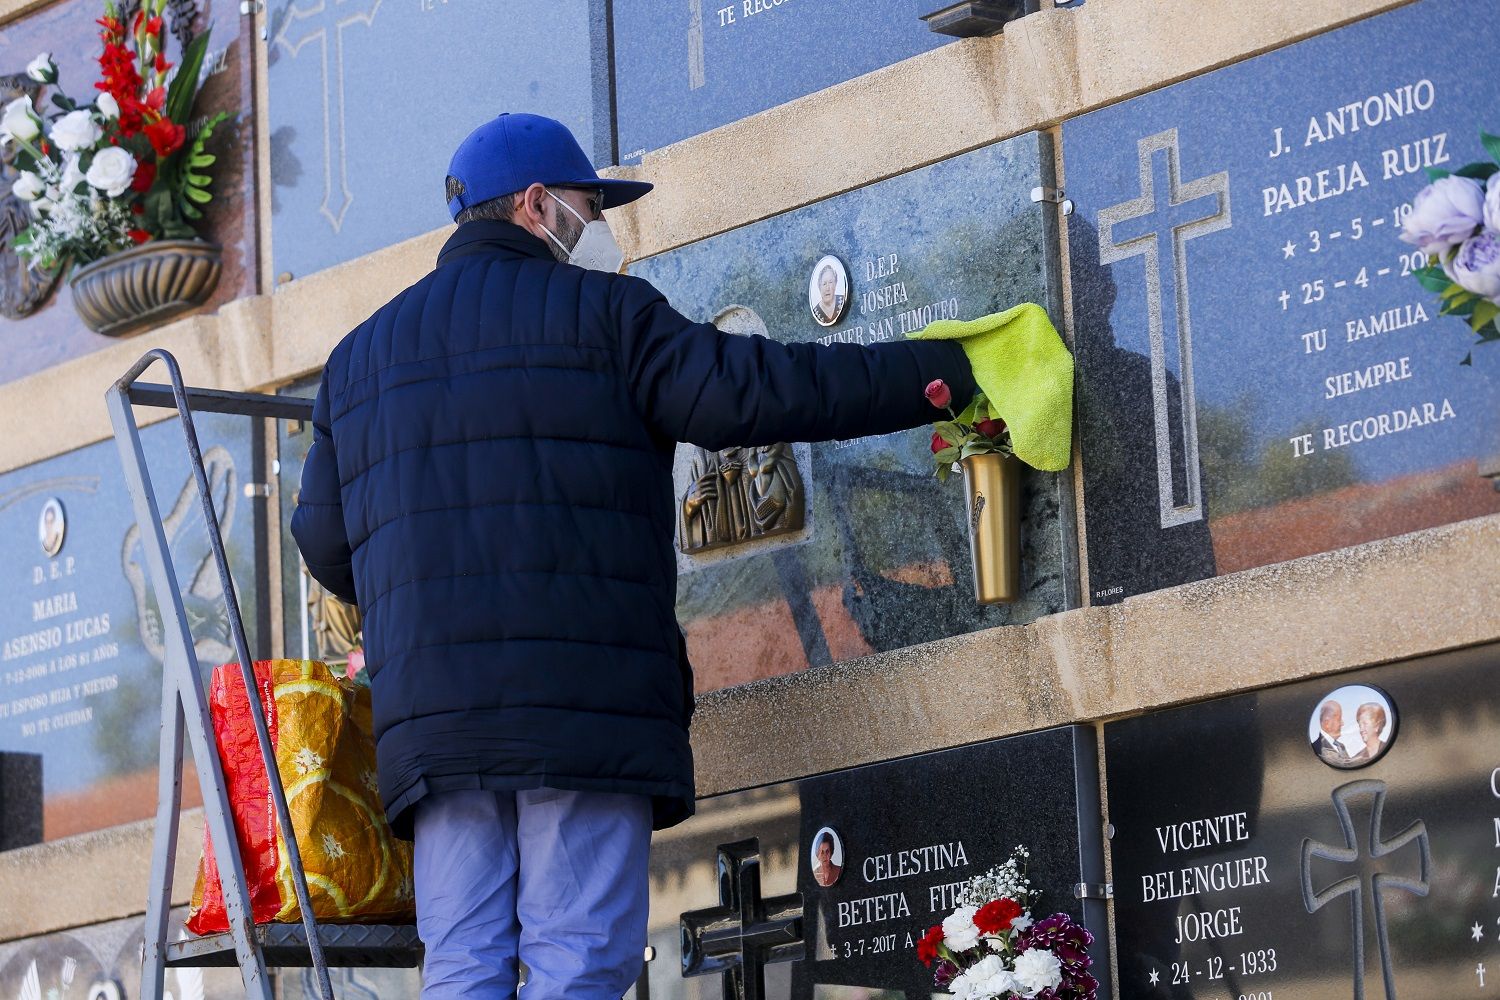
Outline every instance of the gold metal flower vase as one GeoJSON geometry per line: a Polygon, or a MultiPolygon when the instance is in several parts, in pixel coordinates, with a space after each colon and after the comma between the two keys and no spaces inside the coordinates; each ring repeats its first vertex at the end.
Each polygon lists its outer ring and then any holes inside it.
{"type": "Polygon", "coordinates": [[[78,269],[70,280],[76,310],[91,331],[116,337],[158,324],[205,303],[220,279],[222,250],[218,245],[198,240],[154,240],[105,257],[78,269]]]}
{"type": "Polygon", "coordinates": [[[1010,454],[983,454],[964,459],[961,463],[967,500],[967,517],[976,601],[982,605],[1011,603],[1020,597],[1020,483],[1022,470],[1020,461],[1010,454]]]}

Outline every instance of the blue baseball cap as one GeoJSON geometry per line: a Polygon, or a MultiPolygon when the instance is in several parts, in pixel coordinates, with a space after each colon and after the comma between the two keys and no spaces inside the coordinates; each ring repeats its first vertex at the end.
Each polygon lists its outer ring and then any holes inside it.
{"type": "Polygon", "coordinates": [[[448,174],[463,184],[465,193],[449,201],[449,211],[455,219],[466,208],[525,189],[535,182],[550,186],[591,188],[603,191],[603,208],[615,208],[635,200],[652,190],[653,185],[647,182],[600,178],[586,154],[566,126],[554,119],[526,113],[504,113],[474,130],[460,145],[450,163],[448,174]]]}

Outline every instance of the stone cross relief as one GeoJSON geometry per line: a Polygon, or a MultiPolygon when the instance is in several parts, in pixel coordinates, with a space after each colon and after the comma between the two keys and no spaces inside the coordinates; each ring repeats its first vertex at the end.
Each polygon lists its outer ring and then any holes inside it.
{"type": "Polygon", "coordinates": [[[293,1],[283,11],[270,41],[270,47],[281,49],[288,57],[295,58],[308,45],[315,44],[321,64],[322,94],[324,195],[319,211],[328,221],[333,231],[337,234],[354,199],[348,180],[345,87],[345,29],[360,25],[371,26],[383,0],[316,0],[300,3],[293,1]]]}
{"type": "Polygon", "coordinates": [[[1161,527],[1166,528],[1203,519],[1203,510],[1192,359],[1192,343],[1186,249],[1187,241],[1231,227],[1229,174],[1225,171],[1182,183],[1177,129],[1172,129],[1138,140],[1140,196],[1098,212],[1100,264],[1112,264],[1137,256],[1144,257],[1161,527]],[[1175,357],[1182,401],[1180,425],[1174,427],[1169,409],[1168,364],[1175,357]],[[1180,470],[1172,462],[1172,436],[1180,437],[1184,459],[1180,470]],[[1166,163],[1165,179],[1154,169],[1159,154],[1166,163]],[[1163,267],[1162,246],[1168,247],[1167,266],[1163,267]],[[1212,208],[1201,203],[1213,198],[1212,208]]]}
{"type": "Polygon", "coordinates": [[[1382,823],[1387,786],[1383,781],[1368,779],[1349,783],[1333,791],[1332,798],[1345,842],[1342,846],[1303,839],[1300,870],[1303,901],[1309,913],[1315,913],[1339,897],[1349,895],[1352,914],[1353,1000],[1365,1000],[1365,974],[1364,898],[1367,891],[1373,907],[1375,934],[1380,959],[1386,1000],[1397,1000],[1384,900],[1385,892],[1400,890],[1424,898],[1430,890],[1431,857],[1429,836],[1423,821],[1418,820],[1387,840],[1382,823]],[[1368,886],[1361,872],[1350,873],[1321,889],[1314,889],[1312,863],[1315,858],[1347,865],[1391,856],[1414,844],[1419,865],[1417,878],[1380,870],[1368,876],[1368,886]],[[1366,797],[1372,801],[1366,852],[1362,853],[1351,812],[1352,803],[1366,797]]]}

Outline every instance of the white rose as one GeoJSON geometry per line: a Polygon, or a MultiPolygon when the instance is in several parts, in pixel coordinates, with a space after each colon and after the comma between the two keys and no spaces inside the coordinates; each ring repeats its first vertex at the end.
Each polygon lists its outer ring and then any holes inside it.
{"type": "Polygon", "coordinates": [[[26,68],[26,75],[32,80],[43,83],[51,83],[56,82],[58,75],[57,68],[53,61],[50,53],[44,52],[39,54],[26,68]]]}
{"type": "Polygon", "coordinates": [[[120,111],[118,103],[111,94],[105,92],[100,94],[95,103],[100,115],[106,120],[112,120],[118,118],[120,111]]]}
{"type": "Polygon", "coordinates": [[[109,147],[96,154],[86,176],[88,183],[111,197],[119,197],[130,186],[137,168],[136,160],[127,150],[117,147],[109,147]]]}
{"type": "Polygon", "coordinates": [[[29,97],[22,96],[8,103],[0,114],[0,135],[8,140],[12,137],[28,141],[36,138],[40,133],[40,124],[36,116],[29,97]]]}
{"type": "Polygon", "coordinates": [[[37,174],[23,170],[11,188],[14,195],[24,201],[32,202],[39,198],[46,190],[46,184],[37,174]]]}
{"type": "Polygon", "coordinates": [[[1034,996],[1043,989],[1053,989],[1062,982],[1060,961],[1049,951],[1034,948],[1024,951],[1015,961],[1014,976],[1027,996],[1034,996]]]}
{"type": "Polygon", "coordinates": [[[81,109],[66,114],[54,122],[50,133],[52,139],[60,149],[67,151],[76,151],[88,149],[98,142],[102,136],[102,132],[89,110],[81,109]]]}
{"type": "Polygon", "coordinates": [[[973,919],[978,907],[967,906],[959,908],[942,922],[945,943],[951,951],[962,952],[976,947],[979,940],[979,931],[973,919]]]}

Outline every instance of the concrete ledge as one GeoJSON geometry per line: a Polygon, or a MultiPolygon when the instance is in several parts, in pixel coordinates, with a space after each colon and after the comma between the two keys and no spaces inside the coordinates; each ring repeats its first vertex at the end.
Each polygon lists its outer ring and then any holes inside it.
{"type": "Polygon", "coordinates": [[[1500,514],[1132,598],[1119,605],[1065,612],[1026,626],[993,629],[708,694],[700,700],[693,735],[699,795],[710,795],[1072,722],[1096,721],[1304,678],[1500,640],[1500,526],[1500,514]]]}
{"type": "MultiPolygon", "coordinates": [[[[143,914],[146,910],[154,821],[147,820],[99,832],[64,839],[0,854],[0,942],[143,914]]],[[[190,809],[181,814],[172,905],[184,905],[190,902],[203,835],[202,809],[190,809]]]]}
{"type": "MultiPolygon", "coordinates": [[[[1067,723],[1098,721],[1171,705],[1391,661],[1500,640],[1500,607],[1490,597],[1500,591],[1500,514],[1134,598],[1116,606],[1067,612],[1024,626],[989,630],[706,695],[700,702],[693,738],[700,795],[710,795],[1067,723]]],[[[153,823],[147,821],[0,855],[0,941],[144,913],[153,823]]],[[[202,835],[201,810],[184,813],[173,902],[187,903],[202,835]]]]}

